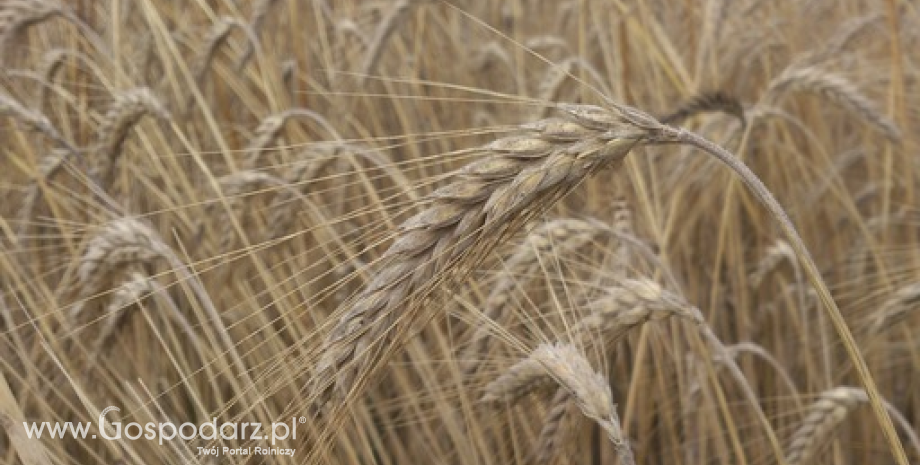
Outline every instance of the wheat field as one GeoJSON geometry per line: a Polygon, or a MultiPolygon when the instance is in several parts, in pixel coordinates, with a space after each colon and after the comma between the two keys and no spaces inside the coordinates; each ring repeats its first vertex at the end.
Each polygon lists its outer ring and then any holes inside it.
{"type": "Polygon", "coordinates": [[[920,464],[920,112],[920,9],[907,0],[728,1],[594,0],[0,0],[0,193],[0,464],[641,464],[920,464]],[[50,427],[89,423],[88,434],[50,435],[50,427]]]}

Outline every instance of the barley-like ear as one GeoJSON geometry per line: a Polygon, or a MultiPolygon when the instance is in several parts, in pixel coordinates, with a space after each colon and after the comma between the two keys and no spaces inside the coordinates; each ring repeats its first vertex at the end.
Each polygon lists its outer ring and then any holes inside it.
{"type": "Polygon", "coordinates": [[[794,252],[787,242],[780,239],[773,245],[768,248],[764,256],[758,262],[754,272],[751,273],[749,277],[754,288],[759,288],[765,278],[777,268],[784,261],[788,261],[792,266],[796,266],[796,258],[794,252]]]}
{"type": "Polygon", "coordinates": [[[593,333],[600,333],[602,340],[608,343],[615,341],[632,329],[647,322],[673,317],[687,320],[701,327],[705,322],[700,312],[680,296],[664,289],[657,283],[648,279],[624,279],[621,283],[599,299],[589,303],[590,313],[579,321],[573,328],[573,333],[582,338],[591,337],[593,333]]]}
{"type": "Polygon", "coordinates": [[[614,404],[610,387],[605,377],[593,370],[583,355],[574,346],[562,344],[555,345],[542,345],[533,352],[532,357],[539,361],[556,382],[571,395],[574,402],[586,417],[595,421],[603,429],[614,446],[623,465],[635,465],[631,449],[620,428],[619,418],[614,404]]]}
{"type": "Polygon", "coordinates": [[[247,170],[236,172],[222,177],[217,180],[221,190],[221,195],[225,198],[230,212],[222,213],[224,204],[219,200],[209,203],[206,209],[208,213],[204,215],[199,223],[199,235],[204,232],[205,222],[216,217],[225,219],[220,222],[221,228],[219,250],[225,252],[231,250],[237,236],[233,221],[226,221],[226,214],[238,215],[242,211],[246,197],[264,192],[275,193],[288,189],[287,184],[281,179],[271,174],[259,171],[247,170]]]}
{"type": "Polygon", "coordinates": [[[117,286],[111,294],[109,302],[104,311],[105,318],[104,325],[98,336],[91,350],[90,360],[94,359],[101,354],[118,329],[129,316],[131,309],[135,304],[139,304],[148,296],[155,292],[157,288],[149,277],[137,272],[132,272],[124,282],[117,286]]]}
{"type": "Polygon", "coordinates": [[[203,80],[218,50],[226,41],[234,29],[239,29],[245,33],[247,40],[247,48],[241,55],[238,62],[238,68],[242,68],[249,59],[253,52],[257,38],[253,27],[237,18],[226,16],[214,23],[205,38],[205,44],[200,52],[192,62],[192,72],[199,86],[203,85],[203,80]]]}
{"type": "Polygon", "coordinates": [[[833,58],[852,46],[854,42],[859,40],[879,22],[884,18],[884,14],[876,13],[848,20],[839,26],[836,32],[819,48],[815,51],[807,54],[795,62],[796,66],[805,67],[810,66],[819,65],[833,58]]]}
{"type": "Polygon", "coordinates": [[[408,14],[412,6],[413,0],[397,0],[393,4],[391,9],[378,26],[370,45],[366,52],[360,70],[362,80],[374,72],[383,52],[386,43],[392,34],[401,24],[408,14]]]}
{"type": "Polygon", "coordinates": [[[55,149],[49,154],[44,156],[39,160],[37,168],[37,174],[34,180],[30,182],[26,190],[22,203],[18,212],[18,216],[20,223],[20,228],[18,234],[20,238],[24,237],[32,217],[36,205],[41,198],[43,189],[42,184],[49,182],[66,164],[67,158],[70,154],[67,150],[61,149],[55,149]]]}
{"type": "Polygon", "coordinates": [[[859,404],[867,401],[868,397],[862,389],[849,387],[837,387],[821,393],[819,400],[809,408],[809,412],[794,434],[785,459],[789,465],[802,465],[810,462],[823,445],[829,440],[832,433],[859,404]]]}
{"type": "Polygon", "coordinates": [[[565,389],[559,388],[550,403],[550,407],[547,412],[537,442],[537,447],[533,455],[533,463],[538,464],[549,464],[553,457],[567,455],[568,438],[571,437],[573,424],[576,420],[575,414],[579,409],[572,400],[571,394],[565,389]]]}
{"type": "Polygon", "coordinates": [[[506,404],[511,405],[527,395],[552,384],[553,380],[537,356],[536,351],[528,357],[514,365],[498,377],[487,384],[484,389],[485,393],[480,402],[490,404],[497,409],[506,404]]]}
{"type": "Polygon", "coordinates": [[[718,91],[716,92],[698,94],[682,104],[672,113],[661,118],[661,122],[666,124],[679,125],[685,120],[701,113],[718,112],[727,114],[738,119],[743,129],[747,123],[745,116],[743,106],[739,99],[723,92],[718,91]]]}
{"type": "Polygon", "coordinates": [[[287,121],[291,118],[306,118],[314,121],[330,134],[336,140],[343,140],[338,132],[328,121],[325,117],[313,111],[301,108],[290,109],[263,119],[255,131],[254,136],[249,143],[246,149],[246,159],[245,166],[250,169],[256,168],[260,157],[263,151],[269,147],[279,135],[287,121]]]}
{"type": "Polygon", "coordinates": [[[114,167],[121,154],[123,145],[131,128],[136,124],[147,114],[165,120],[172,118],[166,108],[149,88],[143,87],[126,91],[117,96],[104,117],[97,131],[98,137],[98,152],[96,156],[95,165],[91,171],[92,177],[107,185],[111,182],[114,167]]]}
{"type": "Polygon", "coordinates": [[[893,122],[876,109],[873,103],[867,98],[851,83],[843,77],[814,67],[793,67],[787,69],[769,84],[765,99],[766,102],[777,102],[783,96],[790,92],[808,92],[820,95],[839,106],[851,112],[874,127],[886,137],[892,141],[897,142],[901,140],[901,132],[893,122]]]}
{"type": "Polygon", "coordinates": [[[8,50],[10,40],[26,28],[47,20],[55,16],[70,16],[68,11],[59,2],[52,0],[5,0],[0,8],[0,50],[8,50]]]}
{"type": "Polygon", "coordinates": [[[52,124],[45,115],[39,113],[28,109],[19,102],[6,95],[0,94],[0,116],[10,116],[26,126],[32,130],[37,131],[66,148],[73,153],[77,153],[73,147],[58,131],[52,124]]]}
{"type": "Polygon", "coordinates": [[[456,173],[452,183],[437,190],[428,197],[428,208],[403,223],[394,242],[381,258],[381,267],[372,281],[357,297],[321,346],[321,358],[313,374],[316,401],[323,407],[333,398],[358,391],[354,382],[366,383],[369,371],[376,370],[381,363],[379,350],[388,350],[394,340],[400,341],[416,319],[421,307],[432,303],[431,295],[437,286],[450,285],[467,274],[497,246],[592,174],[605,167],[616,166],[646,135],[646,130],[634,123],[650,126],[651,117],[623,106],[610,109],[587,105],[558,105],[566,118],[551,119],[525,125],[523,135],[496,140],[480,149],[486,157],[467,166],[456,173]],[[337,388],[328,385],[334,380],[337,388]]]}
{"type": "Polygon", "coordinates": [[[99,290],[103,281],[113,269],[131,264],[143,264],[158,258],[167,257],[170,253],[168,246],[162,242],[154,231],[136,219],[126,217],[111,221],[100,227],[89,241],[77,267],[77,277],[81,285],[81,294],[87,296],[99,290]]]}
{"type": "Polygon", "coordinates": [[[909,312],[920,310],[920,283],[912,283],[897,290],[886,300],[875,316],[871,325],[870,330],[871,334],[877,334],[903,321],[909,316],[909,312]]]}

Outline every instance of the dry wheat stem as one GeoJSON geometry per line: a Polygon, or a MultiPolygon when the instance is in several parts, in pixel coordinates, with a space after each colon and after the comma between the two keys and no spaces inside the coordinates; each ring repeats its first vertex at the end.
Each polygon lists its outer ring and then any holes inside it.
{"type": "MultiPolygon", "coordinates": [[[[714,157],[737,174],[742,182],[775,219],[795,252],[805,273],[829,315],[833,325],[857,371],[860,380],[864,385],[874,412],[898,465],[909,465],[906,455],[882,400],[874,379],[842,314],[821,276],[818,268],[800,236],[783,208],[759,178],[739,159],[726,150],[694,133],[678,128],[660,126],[655,141],[687,144],[703,151],[714,157]]],[[[771,437],[775,449],[779,448],[777,442],[771,437]]],[[[736,365],[729,365],[733,372],[737,369],[736,365]]],[[[712,343],[719,340],[711,335],[712,343]]],[[[772,428],[768,428],[768,432],[772,432],[772,428]]]]}

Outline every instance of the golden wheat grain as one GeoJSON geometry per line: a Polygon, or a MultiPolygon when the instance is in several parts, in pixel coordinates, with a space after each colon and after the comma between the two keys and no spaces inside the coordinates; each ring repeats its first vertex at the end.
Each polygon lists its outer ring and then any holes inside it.
{"type": "Polygon", "coordinates": [[[28,109],[19,102],[8,96],[0,94],[0,115],[12,117],[32,130],[37,131],[66,148],[72,153],[77,153],[76,149],[61,135],[46,116],[38,112],[28,109]]]}
{"type": "Polygon", "coordinates": [[[275,140],[284,128],[287,121],[292,118],[306,118],[316,122],[336,140],[343,140],[338,132],[325,117],[311,110],[300,108],[287,110],[267,117],[262,120],[256,130],[245,151],[246,155],[245,168],[250,169],[256,168],[259,164],[259,160],[262,154],[275,140]]]}
{"type": "Polygon", "coordinates": [[[570,394],[574,402],[586,417],[595,421],[605,432],[616,450],[622,465],[634,465],[632,451],[620,428],[620,423],[610,388],[605,377],[593,370],[583,355],[574,346],[563,344],[550,345],[545,344],[538,347],[530,356],[539,362],[558,384],[570,394]]]}
{"type": "Polygon", "coordinates": [[[742,129],[747,124],[742,103],[738,99],[723,92],[702,93],[695,96],[683,103],[675,110],[671,113],[661,118],[661,122],[667,124],[680,124],[685,120],[698,114],[710,112],[721,112],[737,118],[741,124],[742,129]]]}

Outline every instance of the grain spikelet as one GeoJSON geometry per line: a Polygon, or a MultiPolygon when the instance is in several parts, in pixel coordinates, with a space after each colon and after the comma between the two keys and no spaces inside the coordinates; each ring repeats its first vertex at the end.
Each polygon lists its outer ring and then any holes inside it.
{"type": "Polygon", "coordinates": [[[37,131],[68,149],[72,154],[77,152],[44,115],[26,108],[20,103],[9,96],[0,94],[0,115],[12,117],[32,130],[37,131]]]}
{"type": "Polygon", "coordinates": [[[336,140],[342,139],[334,127],[321,115],[311,110],[300,108],[286,110],[286,111],[264,118],[256,129],[254,136],[246,148],[246,159],[245,166],[250,169],[255,168],[258,164],[261,153],[271,145],[279,135],[290,118],[306,118],[316,122],[336,140]]]}
{"type": "Polygon", "coordinates": [[[616,450],[622,465],[633,465],[634,461],[631,449],[621,430],[610,387],[604,376],[594,371],[583,355],[573,346],[565,344],[547,345],[540,345],[529,357],[537,360],[557,383],[571,395],[574,402],[586,417],[596,422],[605,432],[616,450]]]}
{"type": "Polygon", "coordinates": [[[572,402],[571,395],[567,390],[559,388],[551,401],[550,406],[544,419],[537,443],[537,448],[533,456],[533,463],[542,464],[550,463],[553,457],[567,454],[568,439],[571,435],[572,424],[576,420],[574,415],[577,411],[577,406],[572,402]]]}
{"type": "Polygon", "coordinates": [[[226,16],[214,23],[205,38],[205,44],[200,52],[192,62],[192,71],[197,83],[201,86],[204,78],[218,50],[227,40],[234,29],[239,29],[245,33],[247,40],[247,47],[241,55],[238,61],[238,69],[242,68],[252,55],[257,38],[253,27],[237,18],[226,16]]]}

